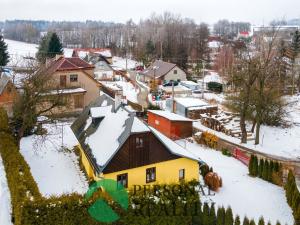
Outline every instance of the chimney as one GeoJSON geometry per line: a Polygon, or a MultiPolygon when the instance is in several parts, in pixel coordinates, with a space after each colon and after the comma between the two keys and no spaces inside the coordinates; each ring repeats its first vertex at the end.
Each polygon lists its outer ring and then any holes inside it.
{"type": "Polygon", "coordinates": [[[116,111],[118,107],[122,104],[122,94],[118,92],[116,92],[115,95],[115,100],[114,98],[115,106],[114,107],[115,111],[116,111]]]}

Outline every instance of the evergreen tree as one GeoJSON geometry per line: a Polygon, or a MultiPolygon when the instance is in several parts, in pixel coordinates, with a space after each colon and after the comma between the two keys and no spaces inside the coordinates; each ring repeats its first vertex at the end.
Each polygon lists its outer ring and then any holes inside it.
{"type": "Polygon", "coordinates": [[[279,164],[276,160],[276,162],[274,162],[274,170],[275,172],[279,172],[279,164]]]}
{"type": "Polygon", "coordinates": [[[243,225],[250,225],[250,224],[249,220],[246,216],[243,221],[243,225]]]}
{"type": "Polygon", "coordinates": [[[203,224],[209,224],[210,220],[209,221],[210,212],[208,203],[205,202],[203,206],[203,217],[202,215],[203,220],[203,224]]]}
{"type": "Polygon", "coordinates": [[[292,56],[292,60],[296,60],[295,59],[298,53],[300,53],[300,33],[297,29],[293,35],[291,44],[292,56]]]}
{"type": "Polygon", "coordinates": [[[259,225],[265,225],[264,218],[262,217],[260,217],[258,224],[259,225]]]}
{"type": "Polygon", "coordinates": [[[225,218],[225,225],[233,225],[233,221],[234,223],[233,219],[233,215],[231,207],[229,207],[226,209],[225,218]]]}
{"type": "Polygon", "coordinates": [[[262,176],[262,177],[264,180],[268,180],[268,176],[269,164],[267,160],[265,160],[264,165],[262,176]]]}
{"type": "Polygon", "coordinates": [[[237,215],[235,219],[234,225],[240,225],[241,224],[240,219],[241,218],[237,215]]]}
{"type": "Polygon", "coordinates": [[[224,225],[225,221],[225,211],[224,207],[220,207],[222,208],[218,208],[217,213],[217,220],[216,224],[219,225],[224,225]]]}
{"type": "Polygon", "coordinates": [[[63,48],[62,43],[61,43],[59,38],[56,33],[52,33],[49,40],[48,47],[48,57],[52,58],[56,56],[55,55],[59,54],[63,54],[63,48]]]}
{"type": "Polygon", "coordinates": [[[277,220],[276,225],[281,225],[279,221],[278,222],[277,220]]]}
{"type": "Polygon", "coordinates": [[[253,167],[253,176],[258,176],[258,160],[257,156],[254,156],[253,167]]]}
{"type": "Polygon", "coordinates": [[[49,32],[44,36],[43,36],[40,42],[37,54],[36,56],[39,61],[43,63],[45,62],[47,58],[52,58],[56,56],[58,54],[63,54],[63,48],[59,38],[56,33],[49,32]]]}
{"type": "Polygon", "coordinates": [[[252,219],[251,218],[250,225],[256,225],[254,220],[252,219]]]}
{"type": "Polygon", "coordinates": [[[154,56],[155,52],[155,46],[151,39],[149,39],[146,44],[146,54],[148,59],[150,59],[154,56]]]}
{"type": "Polygon", "coordinates": [[[264,159],[260,159],[259,168],[259,177],[262,178],[263,171],[264,165],[264,159]]]}
{"type": "Polygon", "coordinates": [[[212,204],[210,209],[209,220],[209,224],[214,225],[216,225],[216,219],[217,221],[216,217],[215,208],[214,204],[212,204]]]}
{"type": "Polygon", "coordinates": [[[273,169],[274,167],[273,165],[273,161],[271,160],[269,165],[268,174],[268,181],[272,182],[273,169]]]}
{"type": "MultiPolygon", "coordinates": [[[[0,35],[0,70],[2,66],[6,66],[9,61],[9,56],[7,48],[7,44],[6,44],[2,35],[0,35]]],[[[1,69],[0,71],[1,73],[1,69]]]]}
{"type": "Polygon", "coordinates": [[[253,167],[254,159],[254,155],[251,155],[248,168],[249,172],[250,175],[253,176],[253,167]]]}

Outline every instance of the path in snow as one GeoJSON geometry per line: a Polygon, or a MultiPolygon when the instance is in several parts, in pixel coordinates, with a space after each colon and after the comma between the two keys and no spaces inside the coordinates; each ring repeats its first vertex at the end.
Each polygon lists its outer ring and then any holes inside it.
{"type": "Polygon", "coordinates": [[[20,148],[21,153],[31,168],[31,172],[37,184],[42,195],[48,197],[52,195],[61,195],[65,193],[71,193],[75,192],[83,194],[87,191],[88,184],[83,173],[79,168],[78,159],[74,152],[69,151],[78,143],[70,127],[70,123],[58,123],[57,125],[53,124],[48,124],[42,125],[47,129],[48,133],[45,137],[33,135],[21,139],[20,148]],[[70,150],[62,150],[61,146],[62,144],[62,126],[63,128],[63,147],[70,150]]]}
{"type": "Polygon", "coordinates": [[[220,152],[206,148],[196,143],[191,143],[186,141],[186,148],[199,157],[210,166],[222,177],[223,186],[215,196],[206,197],[202,197],[203,200],[215,202],[217,206],[225,206],[223,207],[231,206],[234,214],[238,214],[242,217],[246,215],[250,218],[254,218],[257,222],[260,216],[263,215],[266,221],[270,220],[274,225],[278,219],[283,224],[293,225],[293,220],[292,211],[286,202],[285,193],[282,187],[274,185],[259,178],[253,178],[248,175],[248,168],[243,164],[234,158],[225,156],[220,152]]]}
{"type": "Polygon", "coordinates": [[[11,200],[10,193],[8,188],[6,176],[2,160],[1,155],[0,158],[0,224],[3,225],[12,225],[11,220],[11,200]]]}

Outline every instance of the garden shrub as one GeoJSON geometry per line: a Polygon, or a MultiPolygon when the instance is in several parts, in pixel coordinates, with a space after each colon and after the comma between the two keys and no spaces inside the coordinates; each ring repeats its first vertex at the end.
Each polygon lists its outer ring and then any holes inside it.
{"type": "Polygon", "coordinates": [[[215,135],[209,132],[205,131],[204,133],[203,131],[201,138],[202,138],[202,142],[206,145],[211,148],[216,149],[218,144],[218,137],[215,135]]]}

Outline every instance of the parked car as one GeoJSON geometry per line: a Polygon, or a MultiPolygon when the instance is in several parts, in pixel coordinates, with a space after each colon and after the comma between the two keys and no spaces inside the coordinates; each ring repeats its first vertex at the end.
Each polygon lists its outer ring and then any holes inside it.
{"type": "Polygon", "coordinates": [[[164,87],[168,86],[172,86],[172,83],[174,83],[174,86],[177,86],[179,82],[177,81],[170,81],[163,84],[164,87]]]}

